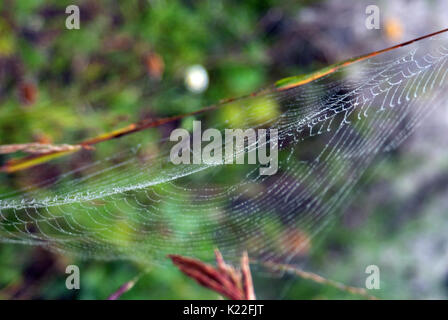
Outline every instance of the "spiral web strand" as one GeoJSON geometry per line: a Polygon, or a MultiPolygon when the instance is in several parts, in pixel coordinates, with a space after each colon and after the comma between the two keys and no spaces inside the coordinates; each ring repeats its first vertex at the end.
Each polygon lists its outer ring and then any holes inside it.
{"type": "MultiPolygon", "coordinates": [[[[431,111],[446,109],[448,45],[447,36],[441,35],[355,64],[302,86],[282,91],[268,90],[256,96],[226,103],[216,109],[195,118],[203,122],[203,129],[254,128],[278,129],[279,171],[273,176],[259,176],[260,165],[172,165],[169,160],[171,142],[165,137],[157,141],[143,144],[68,172],[55,179],[42,182],[39,186],[0,195],[0,241],[37,245],[90,258],[139,260],[150,263],[166,261],[166,254],[179,254],[211,258],[215,247],[230,257],[238,257],[246,249],[253,260],[285,262],[296,261],[309,249],[315,236],[355,198],[355,192],[367,170],[390,151],[398,148],[431,111]]],[[[243,153],[259,148],[258,143],[234,152],[243,153]]]]}

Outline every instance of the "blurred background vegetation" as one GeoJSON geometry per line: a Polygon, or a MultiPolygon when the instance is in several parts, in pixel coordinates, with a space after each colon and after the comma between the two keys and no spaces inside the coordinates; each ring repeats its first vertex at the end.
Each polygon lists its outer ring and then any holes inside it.
{"type": "MultiPolygon", "coordinates": [[[[207,1],[180,0],[90,1],[41,0],[27,1],[3,0],[0,4],[0,144],[31,142],[70,143],[113,130],[142,119],[180,114],[196,110],[225,98],[247,94],[286,76],[305,73],[331,63],[437,30],[441,2],[424,1],[424,12],[410,24],[399,6],[382,3],[386,15],[380,30],[366,30],[364,23],[366,1],[278,1],[268,0],[228,1],[213,0],[207,1]],[[207,70],[210,81],[208,89],[200,93],[191,92],[184,84],[186,70],[193,65],[201,65],[207,70]],[[65,7],[71,4],[80,5],[81,27],[78,31],[65,29],[65,7]]],[[[403,186],[383,188],[386,180],[393,184],[402,174],[397,168],[414,168],[412,162],[397,160],[385,163],[383,172],[392,173],[379,177],[373,186],[349,209],[346,217],[319,242],[314,245],[307,267],[331,279],[363,287],[366,265],[375,264],[382,266],[382,290],[372,293],[383,298],[447,297],[448,280],[445,227],[439,208],[446,209],[446,184],[430,192],[415,206],[403,207],[427,181],[415,178],[408,193],[397,196],[403,186]]],[[[8,244],[0,244],[0,299],[104,299],[126,282],[143,272],[144,267],[127,261],[95,261],[57,255],[38,248],[8,244]],[[65,287],[65,267],[76,263],[81,269],[81,291],[68,291],[65,287]]],[[[123,299],[216,299],[217,295],[198,286],[173,267],[155,267],[144,274],[132,290],[123,295],[123,299]]],[[[275,277],[255,274],[255,290],[259,297],[281,299],[359,298],[344,292],[292,276],[275,277]]],[[[5,192],[49,178],[57,173],[57,167],[50,162],[13,178],[0,174],[0,192],[5,192]]],[[[82,164],[75,156],[70,165],[73,169],[82,164]]],[[[417,1],[396,1],[416,6],[417,1]]],[[[8,159],[0,156],[0,164],[8,159]]]]}

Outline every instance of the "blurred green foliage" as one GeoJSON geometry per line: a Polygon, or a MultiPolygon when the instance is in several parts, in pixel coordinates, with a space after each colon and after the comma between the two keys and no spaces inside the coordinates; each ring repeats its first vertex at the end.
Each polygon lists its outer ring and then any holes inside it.
{"type": "MultiPolygon", "coordinates": [[[[282,28],[263,23],[271,10],[279,10],[285,13],[286,20],[314,1],[281,1],[265,0],[235,1],[214,0],[204,1],[181,0],[159,1],[70,1],[60,0],[20,1],[5,0],[0,3],[0,144],[47,141],[58,143],[71,143],[116,129],[141,119],[156,116],[169,116],[194,111],[225,98],[247,94],[272,83],[282,77],[298,74],[303,70],[297,64],[281,64],[270,46],[282,34],[282,28]],[[184,86],[184,70],[195,63],[206,67],[210,77],[210,88],[201,94],[190,93],[184,86]],[[65,7],[70,4],[79,4],[81,11],[81,30],[69,30],[65,28],[65,7]]],[[[93,261],[50,254],[41,249],[14,244],[0,244],[0,299],[16,298],[71,299],[105,299],[124,283],[143,273],[142,277],[133,289],[123,295],[123,299],[216,299],[217,295],[200,287],[173,267],[154,267],[148,270],[146,265],[125,261],[93,261]],[[65,267],[69,264],[78,264],[81,270],[81,291],[68,291],[65,287],[65,267]]],[[[368,218],[369,232],[363,233],[344,226],[331,232],[314,251],[313,265],[330,265],[330,269],[320,268],[330,278],[357,283],[362,287],[365,276],[362,269],[354,277],[351,268],[333,262],[327,252],[333,252],[337,258],[345,254],[344,248],[359,243],[361,250],[378,250],[373,239],[378,236],[388,239],[387,235],[379,233],[386,223],[380,214],[378,219],[368,218]]],[[[256,274],[255,290],[261,298],[325,299],[330,298],[358,298],[336,289],[293,277],[267,278],[256,274]]],[[[99,154],[159,138],[157,131],[148,133],[100,147],[99,154]]],[[[11,191],[22,186],[0,174],[0,193],[11,191]]],[[[264,103],[269,108],[256,111],[260,121],[276,114],[275,104],[264,103]]],[[[20,183],[27,184],[30,178],[25,174],[18,174],[20,183]]],[[[223,118],[239,123],[237,119],[226,113],[223,118]]],[[[51,164],[44,168],[51,173],[51,164]]]]}
{"type": "MultiPolygon", "coordinates": [[[[0,144],[40,141],[59,143],[72,143],[128,124],[152,116],[167,116],[193,111],[224,98],[247,94],[273,82],[277,77],[268,49],[273,36],[268,34],[260,22],[271,8],[297,10],[302,6],[293,2],[255,1],[38,1],[6,1],[1,3],[0,32],[1,91],[0,96],[0,144]],[[202,94],[191,93],[183,86],[184,70],[194,64],[204,65],[210,75],[210,88],[202,94]],[[65,7],[71,4],[79,5],[81,13],[81,27],[78,31],[65,29],[65,7]]],[[[148,267],[127,262],[86,261],[49,255],[42,250],[13,244],[2,244],[0,248],[0,298],[53,298],[103,299],[148,267]],[[64,266],[70,263],[78,264],[81,270],[81,291],[66,291],[64,266]]],[[[143,276],[133,289],[122,298],[174,299],[185,298],[217,298],[216,294],[201,288],[174,268],[155,268],[143,276]]],[[[129,138],[127,142],[115,141],[114,146],[101,147],[107,151],[157,138],[157,132],[129,138]]],[[[1,192],[5,192],[21,186],[0,175],[1,192]]],[[[30,182],[19,173],[16,181],[25,184],[30,182]]],[[[266,110],[259,110],[260,118],[266,116],[266,110]]],[[[44,168],[51,173],[52,164],[44,168]]]]}

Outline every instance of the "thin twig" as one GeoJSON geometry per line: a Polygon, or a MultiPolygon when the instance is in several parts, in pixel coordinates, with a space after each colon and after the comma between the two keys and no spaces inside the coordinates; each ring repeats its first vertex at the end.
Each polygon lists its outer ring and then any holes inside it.
{"type": "Polygon", "coordinates": [[[353,294],[357,295],[362,296],[370,300],[378,300],[378,298],[374,296],[369,294],[366,289],[357,287],[349,286],[339,282],[329,279],[323,277],[315,273],[311,272],[305,271],[297,267],[291,265],[272,262],[264,262],[261,264],[272,270],[279,270],[288,272],[296,275],[302,278],[306,279],[311,280],[318,283],[328,285],[343,291],[353,294]]]}
{"type": "Polygon", "coordinates": [[[39,143],[24,143],[22,144],[16,144],[0,145],[0,154],[8,154],[17,152],[21,152],[38,155],[39,154],[43,154],[55,152],[72,151],[76,151],[84,147],[80,145],[59,144],[57,145],[53,144],[39,143]]]}
{"type": "Polygon", "coordinates": [[[116,300],[120,298],[123,294],[131,290],[144,274],[148,271],[144,271],[142,272],[131,280],[127,282],[120,286],[120,288],[109,296],[107,300],[116,300]]]}
{"type": "Polygon", "coordinates": [[[245,251],[242,256],[241,260],[241,264],[242,280],[244,294],[248,301],[249,300],[256,300],[251,273],[249,263],[249,258],[247,252],[245,251]]]}

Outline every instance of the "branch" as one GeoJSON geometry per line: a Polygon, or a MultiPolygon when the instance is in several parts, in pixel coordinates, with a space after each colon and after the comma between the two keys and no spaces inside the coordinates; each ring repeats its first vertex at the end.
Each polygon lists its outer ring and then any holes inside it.
{"type": "Polygon", "coordinates": [[[265,262],[262,264],[270,269],[278,271],[279,270],[288,272],[296,275],[302,278],[306,279],[311,280],[318,283],[331,286],[340,290],[353,294],[357,295],[362,296],[370,300],[377,300],[378,298],[374,296],[369,294],[366,289],[362,288],[349,286],[339,282],[333,280],[327,279],[317,274],[311,272],[305,271],[301,269],[291,265],[272,262],[265,262]]]}

